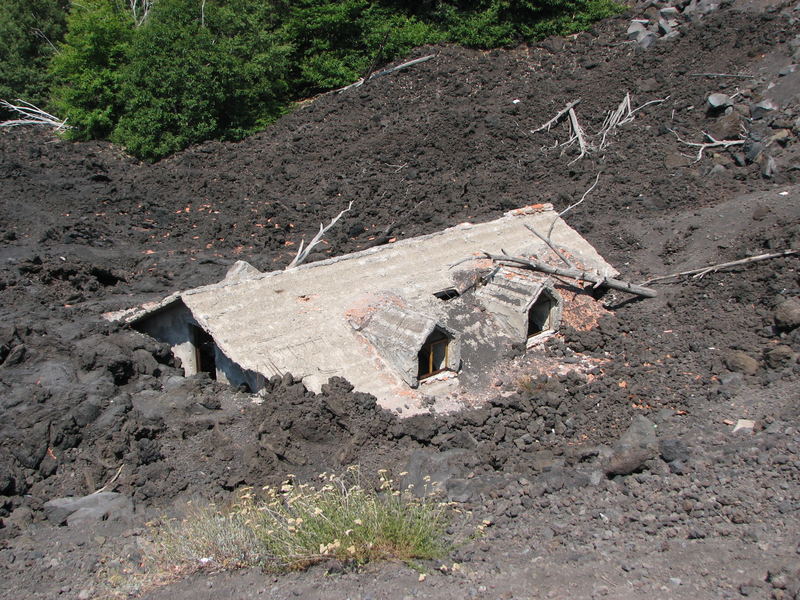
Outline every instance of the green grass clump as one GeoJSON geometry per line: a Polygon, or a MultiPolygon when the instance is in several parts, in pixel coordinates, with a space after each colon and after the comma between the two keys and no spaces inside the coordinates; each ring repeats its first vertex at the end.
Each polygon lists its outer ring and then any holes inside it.
{"type": "Polygon", "coordinates": [[[381,472],[380,489],[376,491],[361,484],[358,469],[351,469],[343,476],[325,476],[320,488],[288,481],[279,489],[267,487],[259,495],[252,489],[241,490],[235,503],[226,509],[218,509],[212,506],[194,507],[185,519],[168,523],[154,532],[154,540],[146,561],[153,569],[182,574],[203,569],[225,570],[246,567],[260,567],[273,573],[301,569],[332,559],[355,564],[388,559],[407,561],[442,557],[446,552],[445,530],[448,520],[447,506],[428,498],[416,498],[409,490],[401,491],[381,472]]]}

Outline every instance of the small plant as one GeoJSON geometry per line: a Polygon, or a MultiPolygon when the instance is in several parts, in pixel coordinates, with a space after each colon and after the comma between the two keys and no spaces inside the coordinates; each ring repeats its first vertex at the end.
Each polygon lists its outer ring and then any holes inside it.
{"type": "MultiPolygon", "coordinates": [[[[303,569],[317,563],[333,559],[346,563],[356,564],[388,559],[408,561],[441,557],[449,549],[444,537],[450,510],[432,498],[417,498],[408,490],[399,491],[383,470],[379,472],[378,490],[363,485],[358,468],[351,468],[342,476],[322,474],[320,486],[297,484],[291,478],[279,488],[267,487],[259,492],[251,488],[241,490],[233,504],[225,509],[208,506],[192,506],[186,518],[153,527],[152,542],[145,551],[144,575],[134,587],[141,587],[146,580],[151,585],[201,570],[227,570],[248,567],[260,567],[272,573],[303,569]]],[[[131,580],[123,583],[118,578],[113,587],[131,587],[131,580]]]]}

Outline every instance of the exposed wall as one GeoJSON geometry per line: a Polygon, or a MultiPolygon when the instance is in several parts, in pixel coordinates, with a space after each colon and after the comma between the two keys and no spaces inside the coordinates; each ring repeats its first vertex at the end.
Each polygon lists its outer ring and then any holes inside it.
{"type": "MultiPolygon", "coordinates": [[[[199,371],[195,341],[192,328],[201,326],[190,311],[182,302],[178,301],[137,321],[134,326],[137,330],[171,346],[172,354],[180,360],[185,376],[196,375],[199,371]]],[[[227,383],[235,387],[246,385],[250,391],[256,392],[264,387],[265,377],[259,373],[244,369],[239,365],[228,358],[215,343],[214,352],[216,371],[215,376],[218,381],[227,383]]]]}

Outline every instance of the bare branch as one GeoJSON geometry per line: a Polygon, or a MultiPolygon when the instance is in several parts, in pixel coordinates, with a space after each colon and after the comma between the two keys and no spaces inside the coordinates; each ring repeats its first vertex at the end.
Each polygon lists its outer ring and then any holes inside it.
{"type": "Polygon", "coordinates": [[[607,114],[599,131],[593,135],[587,134],[586,130],[580,125],[577,114],[574,108],[581,100],[576,100],[570,103],[550,120],[530,133],[536,133],[542,131],[547,131],[567,117],[570,125],[570,138],[560,146],[567,147],[577,142],[580,150],[579,155],[568,164],[576,162],[585,156],[596,151],[602,150],[607,146],[609,135],[619,126],[633,121],[637,112],[650,105],[665,102],[669,97],[650,101],[633,110],[630,96],[627,92],[617,108],[607,114]]]}
{"type": "Polygon", "coordinates": [[[669,129],[676,137],[679,142],[689,146],[699,148],[696,159],[693,162],[693,164],[698,162],[702,159],[704,151],[709,148],[721,147],[726,149],[733,146],[744,145],[745,140],[718,140],[706,132],[702,133],[711,141],[703,143],[696,143],[685,141],[674,130],[669,129]]]}
{"type": "Polygon", "coordinates": [[[549,121],[540,127],[536,129],[531,131],[531,133],[536,133],[543,130],[548,131],[556,124],[561,121],[563,117],[569,113],[569,112],[582,100],[578,99],[571,102],[561,111],[553,118],[549,121]]]}
{"type": "Polygon", "coordinates": [[[576,162],[585,156],[589,150],[589,146],[587,145],[585,132],[578,121],[577,115],[574,108],[570,108],[568,112],[571,127],[573,134],[573,136],[569,143],[575,140],[579,143],[580,155],[568,163],[570,164],[576,162]]]}
{"type": "Polygon", "coordinates": [[[304,239],[301,243],[296,256],[286,268],[287,270],[298,266],[304,262],[313,248],[321,241],[324,234],[332,228],[344,214],[351,210],[353,203],[352,201],[348,204],[348,208],[343,210],[326,226],[320,225],[320,229],[316,236],[315,236],[304,249],[304,239]]]}
{"type": "Polygon", "coordinates": [[[71,128],[66,125],[66,120],[62,120],[30,103],[17,99],[17,106],[5,100],[0,100],[0,106],[6,109],[19,114],[22,118],[0,122],[0,127],[10,127],[26,125],[35,125],[55,127],[58,130],[71,128]]]}
{"type": "Polygon", "coordinates": [[[124,462],[119,468],[114,476],[103,486],[89,495],[99,494],[107,490],[119,477],[124,467],[124,462]]]}
{"type": "MultiPolygon", "coordinates": [[[[435,54],[431,54],[401,64],[369,75],[368,80],[369,80],[401,70],[430,60],[436,56],[435,54]]],[[[365,79],[362,77],[355,82],[346,86],[331,91],[326,93],[342,93],[351,89],[359,87],[365,83],[365,79]]]]}
{"type": "Polygon", "coordinates": [[[792,249],[781,252],[757,255],[734,261],[712,265],[696,269],[679,272],[652,278],[644,282],[645,285],[664,280],[678,277],[691,275],[695,278],[701,278],[708,273],[731,267],[743,265],[786,256],[797,255],[800,251],[792,249]]]}
{"type": "Polygon", "coordinates": [[[548,230],[547,237],[549,240],[552,236],[552,233],[555,225],[559,218],[563,217],[566,213],[583,203],[591,191],[597,186],[601,172],[598,173],[594,182],[584,193],[579,201],[569,206],[558,214],[553,220],[548,230]]]}
{"type": "Polygon", "coordinates": [[[542,235],[529,225],[525,224],[524,226],[532,233],[544,242],[556,255],[560,259],[570,268],[575,268],[575,266],[555,245],[550,239],[542,235]]]}
{"type": "Polygon", "coordinates": [[[753,75],[743,74],[712,73],[691,73],[687,76],[694,77],[708,77],[731,78],[735,78],[756,79],[757,77],[753,75]]]}
{"type": "Polygon", "coordinates": [[[135,24],[137,27],[142,25],[146,19],[155,0],[128,0],[128,5],[135,24]]]}

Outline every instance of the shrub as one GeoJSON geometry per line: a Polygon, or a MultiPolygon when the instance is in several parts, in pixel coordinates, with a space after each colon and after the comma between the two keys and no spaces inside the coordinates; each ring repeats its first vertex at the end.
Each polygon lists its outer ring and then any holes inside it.
{"type": "Polygon", "coordinates": [[[147,159],[158,159],[194,143],[213,138],[226,139],[240,138],[277,117],[286,100],[286,73],[289,48],[262,28],[265,19],[263,3],[252,0],[240,0],[224,3],[207,3],[203,14],[195,0],[158,0],[144,24],[138,29],[127,54],[127,64],[121,70],[124,109],[111,136],[112,140],[123,145],[136,156],[147,159]]]}
{"type": "MultiPolygon", "coordinates": [[[[61,0],[3,0],[0,4],[0,99],[11,101],[20,98],[44,108],[49,94],[48,64],[55,51],[54,47],[63,37],[66,26],[66,2],[61,0]]],[[[0,110],[0,120],[11,117],[0,110]]]]}
{"type": "Polygon", "coordinates": [[[334,558],[346,563],[358,563],[386,559],[409,560],[441,557],[446,552],[445,535],[448,514],[445,506],[428,498],[418,499],[408,491],[399,491],[383,473],[379,492],[369,489],[360,484],[358,471],[352,468],[342,477],[328,476],[320,488],[288,482],[279,489],[264,488],[264,498],[258,499],[251,489],[243,491],[234,505],[224,511],[209,507],[196,508],[183,521],[170,523],[155,533],[153,549],[149,557],[150,563],[161,569],[168,567],[172,572],[185,572],[204,568],[229,569],[250,566],[259,566],[272,571],[296,570],[334,558]]]}
{"type": "Polygon", "coordinates": [[[79,3],[74,3],[67,20],[67,32],[58,53],[54,55],[50,68],[54,81],[52,104],[54,112],[61,118],[65,118],[73,128],[67,135],[74,139],[86,139],[105,138],[110,135],[122,112],[123,103],[122,86],[122,68],[127,64],[127,54],[134,29],[133,17],[110,0],[83,0],[79,3]]]}

